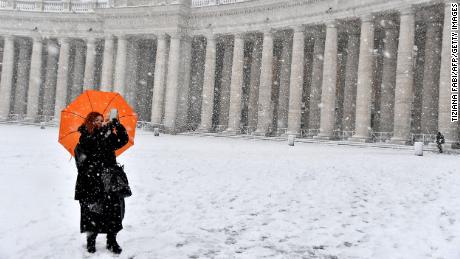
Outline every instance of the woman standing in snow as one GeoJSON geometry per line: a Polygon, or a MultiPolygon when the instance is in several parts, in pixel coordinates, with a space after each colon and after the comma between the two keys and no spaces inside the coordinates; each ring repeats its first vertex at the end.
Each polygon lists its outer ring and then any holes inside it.
{"type": "Polygon", "coordinates": [[[107,249],[116,254],[120,254],[122,250],[116,240],[116,235],[122,228],[122,220],[124,216],[125,206],[124,197],[131,195],[119,195],[111,191],[110,180],[107,182],[111,177],[113,173],[121,171],[126,179],[123,170],[117,164],[115,151],[121,148],[127,143],[129,138],[125,128],[116,118],[111,121],[104,121],[102,114],[95,112],[90,112],[86,118],[84,123],[78,129],[81,134],[78,145],[75,149],[75,156],[78,172],[75,191],[75,200],[79,200],[81,209],[80,229],[81,233],[87,232],[87,248],[88,252],[93,253],[96,251],[95,242],[98,233],[107,233],[107,249]]]}

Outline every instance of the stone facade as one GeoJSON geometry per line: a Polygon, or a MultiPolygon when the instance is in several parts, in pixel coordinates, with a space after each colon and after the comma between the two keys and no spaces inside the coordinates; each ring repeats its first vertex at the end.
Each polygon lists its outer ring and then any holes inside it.
{"type": "Polygon", "coordinates": [[[448,79],[450,29],[446,16],[450,14],[450,1],[438,0],[253,0],[225,1],[221,0],[105,1],[88,2],[80,5],[63,1],[53,5],[38,0],[29,6],[14,0],[0,0],[1,73],[0,120],[58,121],[60,112],[74,97],[87,88],[118,92],[127,98],[142,119],[173,133],[194,130],[232,134],[281,135],[290,134],[321,139],[348,139],[354,141],[372,141],[376,139],[394,143],[408,143],[421,136],[430,138],[439,130],[445,134],[448,143],[459,142],[459,124],[450,122],[448,107],[450,96],[446,90],[448,79]]]}

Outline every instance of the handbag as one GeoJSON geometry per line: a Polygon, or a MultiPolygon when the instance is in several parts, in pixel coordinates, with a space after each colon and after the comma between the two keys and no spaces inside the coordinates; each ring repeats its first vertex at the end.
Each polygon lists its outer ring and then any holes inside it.
{"type": "Polygon", "coordinates": [[[130,197],[132,194],[126,174],[124,171],[124,166],[118,165],[117,165],[104,169],[102,175],[102,179],[104,187],[104,192],[115,195],[123,198],[130,197]]]}

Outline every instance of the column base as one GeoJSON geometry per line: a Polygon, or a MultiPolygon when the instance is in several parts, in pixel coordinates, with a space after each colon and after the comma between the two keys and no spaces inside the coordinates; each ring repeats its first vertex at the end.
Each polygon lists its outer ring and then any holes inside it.
{"type": "Polygon", "coordinates": [[[196,132],[203,133],[210,133],[211,131],[211,129],[209,128],[200,127],[196,129],[196,132]]]}
{"type": "Polygon", "coordinates": [[[402,145],[410,145],[411,143],[412,142],[408,139],[406,139],[394,137],[392,138],[391,138],[389,143],[391,144],[402,145]]]}
{"type": "Polygon", "coordinates": [[[286,132],[285,133],[280,135],[280,137],[287,138],[291,135],[296,136],[294,137],[299,138],[301,136],[300,132],[288,132],[290,131],[286,132]]]}
{"type": "Polygon", "coordinates": [[[313,135],[313,139],[320,140],[333,140],[334,138],[334,137],[328,134],[320,133],[318,135],[314,136],[313,135]]]}
{"type": "Polygon", "coordinates": [[[371,141],[372,140],[368,137],[363,136],[359,136],[355,135],[356,136],[352,136],[352,137],[347,139],[348,141],[362,143],[370,143],[371,141]]]}
{"type": "Polygon", "coordinates": [[[269,135],[269,133],[267,131],[257,130],[256,131],[252,133],[252,135],[257,136],[265,136],[265,137],[269,135]]]}
{"type": "Polygon", "coordinates": [[[222,132],[221,133],[221,134],[229,136],[233,136],[241,134],[240,133],[239,131],[232,129],[227,129],[222,132]]]}
{"type": "Polygon", "coordinates": [[[23,121],[23,122],[28,123],[33,123],[38,122],[36,118],[30,117],[25,117],[23,121]]]}

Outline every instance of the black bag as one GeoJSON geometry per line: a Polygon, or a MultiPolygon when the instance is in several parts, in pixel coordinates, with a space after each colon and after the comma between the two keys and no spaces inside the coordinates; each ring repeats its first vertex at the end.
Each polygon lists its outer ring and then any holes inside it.
{"type": "Polygon", "coordinates": [[[116,195],[123,198],[130,197],[132,194],[126,174],[124,171],[124,166],[116,165],[109,168],[104,169],[102,173],[102,179],[104,186],[105,192],[111,194],[116,195]]]}
{"type": "Polygon", "coordinates": [[[83,149],[79,143],[78,143],[75,148],[74,150],[76,166],[77,166],[77,169],[82,167],[84,162],[85,161],[87,157],[84,150],[83,149]]]}

